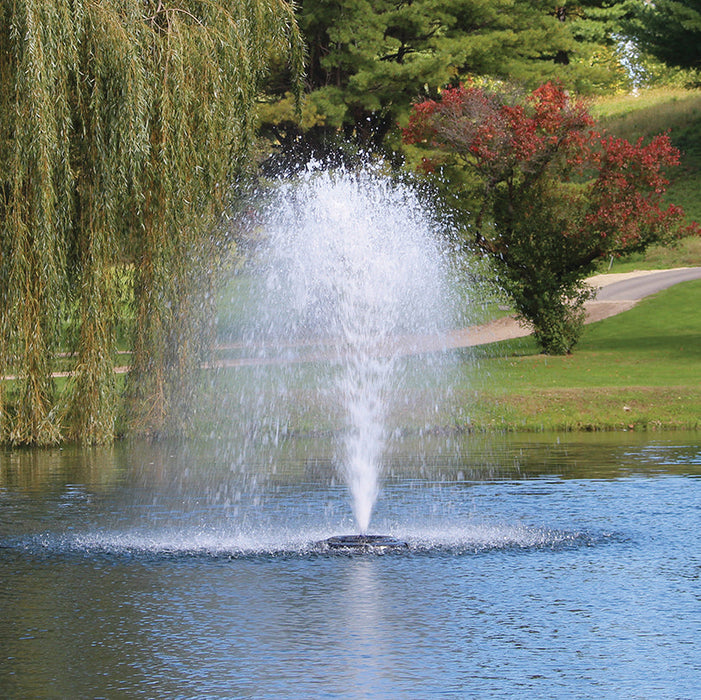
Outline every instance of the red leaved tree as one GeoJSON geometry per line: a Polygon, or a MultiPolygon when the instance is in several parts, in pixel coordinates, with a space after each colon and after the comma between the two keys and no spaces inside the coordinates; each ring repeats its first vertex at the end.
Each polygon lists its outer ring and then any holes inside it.
{"type": "Polygon", "coordinates": [[[450,180],[460,183],[459,196],[469,202],[472,213],[467,231],[475,246],[490,257],[504,290],[510,295],[520,316],[533,324],[536,339],[545,353],[560,354],[569,353],[581,335],[585,303],[591,293],[584,281],[599,258],[645,249],[648,245],[700,231],[697,224],[685,227],[681,208],[673,206],[663,207],[662,198],[667,185],[666,170],[679,164],[679,154],[666,135],[659,135],[646,145],[600,134],[584,103],[571,98],[561,86],[548,82],[526,96],[469,86],[445,90],[438,101],[430,100],[414,105],[407,128],[403,130],[404,142],[426,148],[430,154],[420,166],[427,174],[438,169],[450,180]]]}

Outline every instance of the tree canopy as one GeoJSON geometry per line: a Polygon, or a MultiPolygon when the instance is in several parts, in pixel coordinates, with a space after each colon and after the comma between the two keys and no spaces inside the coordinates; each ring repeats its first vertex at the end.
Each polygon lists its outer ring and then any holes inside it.
{"type": "Polygon", "coordinates": [[[117,402],[114,374],[116,289],[121,275],[133,286],[133,357],[128,381],[129,419],[135,430],[151,434],[178,431],[187,421],[189,392],[209,337],[205,311],[212,298],[217,253],[228,241],[219,220],[231,197],[233,177],[245,170],[253,136],[253,104],[271,61],[288,60],[292,76],[301,76],[303,51],[291,5],[283,0],[248,0],[239,3],[206,0],[0,0],[0,375],[13,376],[12,401],[0,395],[0,433],[14,443],[51,443],[64,434],[90,443],[110,440],[114,434],[117,402]],[[59,402],[52,377],[58,350],[70,351],[70,386],[59,402]],[[68,327],[72,330],[73,346],[60,347],[68,327]]]}
{"type": "Polygon", "coordinates": [[[668,65],[684,68],[701,69],[701,0],[657,0],[653,3],[640,3],[634,21],[627,25],[628,29],[636,38],[641,48],[668,65]]]}

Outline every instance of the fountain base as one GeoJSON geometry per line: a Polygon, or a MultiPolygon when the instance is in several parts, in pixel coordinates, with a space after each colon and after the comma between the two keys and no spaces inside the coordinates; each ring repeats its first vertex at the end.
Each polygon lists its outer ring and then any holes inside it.
{"type": "Polygon", "coordinates": [[[367,535],[360,534],[356,535],[347,535],[333,536],[317,543],[322,551],[355,552],[382,553],[389,551],[408,549],[407,543],[387,535],[367,535]]]}

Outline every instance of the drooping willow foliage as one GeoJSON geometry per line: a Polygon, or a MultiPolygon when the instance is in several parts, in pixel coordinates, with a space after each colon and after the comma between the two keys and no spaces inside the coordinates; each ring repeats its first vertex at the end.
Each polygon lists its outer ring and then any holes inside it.
{"type": "Polygon", "coordinates": [[[134,290],[132,359],[123,402],[131,429],[144,434],[172,434],[187,426],[189,393],[212,338],[205,307],[212,302],[218,260],[227,241],[220,219],[232,197],[232,184],[246,169],[253,134],[252,107],[269,62],[286,57],[300,81],[303,53],[291,5],[282,0],[0,0],[0,375],[10,379],[0,380],[0,438],[16,444],[49,444],[67,437],[90,443],[111,441],[120,404],[115,379],[115,310],[118,281],[128,279],[134,290]],[[52,376],[67,328],[74,327],[70,360],[68,386],[58,395],[52,376]]]}

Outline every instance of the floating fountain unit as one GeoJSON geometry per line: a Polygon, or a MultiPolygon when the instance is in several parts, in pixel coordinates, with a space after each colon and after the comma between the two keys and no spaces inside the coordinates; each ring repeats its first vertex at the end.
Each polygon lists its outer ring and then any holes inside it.
{"type": "Polygon", "coordinates": [[[387,535],[352,534],[350,535],[340,535],[330,537],[318,543],[318,546],[321,551],[330,551],[344,553],[385,553],[393,551],[408,550],[408,543],[387,535]]]}

